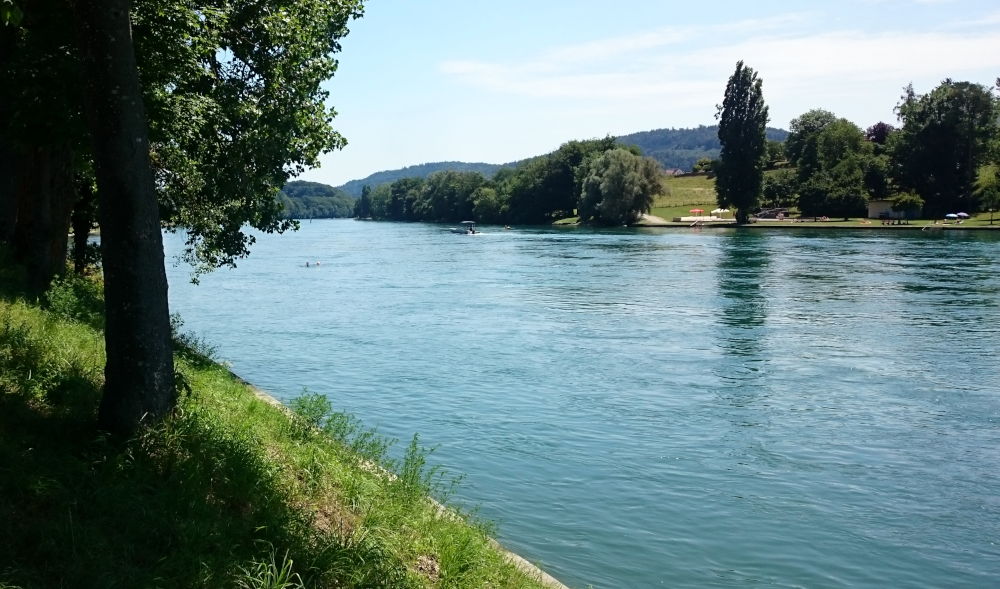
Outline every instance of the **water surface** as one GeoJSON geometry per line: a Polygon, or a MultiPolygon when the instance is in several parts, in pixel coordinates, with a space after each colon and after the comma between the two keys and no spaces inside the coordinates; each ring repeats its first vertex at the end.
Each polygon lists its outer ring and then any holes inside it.
{"type": "MultiPolygon", "coordinates": [[[[455,499],[499,524],[500,541],[573,587],[986,587],[1000,582],[1000,398],[996,381],[1000,364],[1000,235],[936,233],[732,230],[504,230],[488,227],[478,236],[452,235],[439,225],[315,221],[286,236],[263,236],[239,269],[217,271],[192,287],[185,267],[169,268],[172,309],[181,313],[188,328],[209,339],[239,375],[285,400],[308,388],[404,443],[417,431],[439,465],[467,476],[455,499]]],[[[168,256],[181,250],[180,238],[167,236],[168,256]]]]}

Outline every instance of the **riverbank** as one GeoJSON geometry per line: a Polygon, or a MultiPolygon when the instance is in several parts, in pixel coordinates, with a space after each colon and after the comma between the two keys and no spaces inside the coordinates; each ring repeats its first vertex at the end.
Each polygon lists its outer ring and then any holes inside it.
{"type": "Polygon", "coordinates": [[[92,428],[103,376],[103,347],[98,300],[78,293],[99,291],[93,283],[60,285],[42,305],[26,302],[10,291],[12,272],[0,272],[0,367],[0,497],[0,587],[103,586],[262,587],[553,587],[540,573],[518,566],[491,538],[492,527],[454,508],[445,513],[428,496],[447,497],[450,482],[425,464],[427,455],[415,438],[401,458],[390,459],[389,443],[347,415],[334,412],[324,396],[304,394],[291,403],[291,413],[258,394],[211,358],[211,350],[196,339],[180,336],[174,360],[182,393],[176,416],[125,443],[114,443],[92,428]]]}
{"type": "Polygon", "coordinates": [[[737,227],[755,229],[771,228],[786,229],[880,229],[899,231],[1000,231],[1000,224],[992,225],[983,225],[967,223],[937,223],[929,221],[918,221],[907,224],[886,225],[872,219],[832,220],[759,220],[751,224],[739,225],[732,219],[711,220],[691,219],[680,221],[670,221],[658,216],[644,214],[639,221],[630,226],[637,227],[686,228],[696,227],[711,228],[732,228],[737,227]]]}

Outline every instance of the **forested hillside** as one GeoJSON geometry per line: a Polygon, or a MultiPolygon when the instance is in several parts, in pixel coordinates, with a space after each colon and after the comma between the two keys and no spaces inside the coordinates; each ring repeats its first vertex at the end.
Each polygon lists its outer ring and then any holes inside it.
{"type": "MultiPolygon", "coordinates": [[[[618,137],[617,141],[623,145],[634,145],[640,148],[644,154],[656,160],[666,169],[680,169],[689,172],[697,160],[703,157],[718,159],[720,148],[716,126],[700,126],[692,129],[659,129],[635,133],[618,137]]],[[[502,167],[517,167],[528,159],[501,164],[454,162],[436,162],[409,166],[401,169],[381,171],[364,178],[348,182],[338,188],[355,198],[360,197],[363,185],[377,186],[405,178],[426,178],[438,171],[478,172],[488,179],[502,167]]],[[[769,140],[784,141],[789,133],[783,129],[769,128],[766,135],[769,140]]]]}
{"type": "Polygon", "coordinates": [[[348,182],[338,188],[355,198],[360,198],[364,184],[374,187],[383,184],[387,184],[403,178],[426,178],[436,172],[444,171],[463,172],[477,172],[486,177],[491,177],[503,164],[473,163],[450,161],[452,162],[441,162],[427,163],[409,166],[401,169],[382,171],[372,174],[365,178],[348,182]]]}
{"type": "MultiPolygon", "coordinates": [[[[656,160],[666,169],[680,169],[689,172],[697,160],[703,157],[714,159],[719,158],[720,148],[717,125],[685,129],[660,129],[635,133],[618,137],[619,144],[634,145],[640,148],[644,154],[656,160]]],[[[787,131],[775,128],[767,128],[767,140],[784,141],[788,135],[787,131]]]]}
{"type": "Polygon", "coordinates": [[[325,184],[305,181],[294,181],[287,184],[278,195],[284,207],[284,217],[292,219],[329,218],[347,218],[353,216],[355,199],[343,191],[325,184]]]}

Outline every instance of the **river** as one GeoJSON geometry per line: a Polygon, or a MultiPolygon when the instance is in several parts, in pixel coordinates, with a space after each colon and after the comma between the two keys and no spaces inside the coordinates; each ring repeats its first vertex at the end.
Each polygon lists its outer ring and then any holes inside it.
{"type": "MultiPolygon", "coordinates": [[[[440,225],[328,221],[304,222],[300,231],[282,236],[260,235],[249,259],[189,284],[189,267],[168,264],[171,306],[189,329],[211,342],[236,373],[283,400],[309,389],[404,445],[416,431],[425,445],[436,447],[430,461],[466,478],[452,500],[499,524],[499,540],[572,587],[987,587],[1000,583],[1000,235],[993,233],[771,230],[485,228],[478,236],[453,235],[440,225]]],[[[181,251],[181,237],[166,235],[168,257],[181,251]]]]}

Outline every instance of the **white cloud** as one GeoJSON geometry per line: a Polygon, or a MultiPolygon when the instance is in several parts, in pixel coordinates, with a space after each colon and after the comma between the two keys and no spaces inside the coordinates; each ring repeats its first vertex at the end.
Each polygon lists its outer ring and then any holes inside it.
{"type": "MultiPolygon", "coordinates": [[[[1000,35],[981,29],[923,32],[889,31],[876,34],[851,30],[809,35],[802,26],[798,32],[782,33],[796,23],[806,24],[802,14],[765,21],[747,21],[708,27],[663,29],[561,48],[522,62],[451,61],[440,65],[441,71],[467,84],[493,93],[518,95],[535,99],[563,101],[569,109],[581,103],[604,103],[608,110],[644,109],[649,103],[668,104],[675,109],[699,106],[709,117],[736,62],[741,59],[762,74],[768,100],[823,105],[836,111],[841,106],[825,102],[828,97],[857,102],[871,100],[871,88],[895,92],[910,81],[938,81],[948,76],[986,83],[973,77],[988,71],[1000,71],[1000,35]]],[[[891,109],[892,104],[878,105],[880,112],[891,109]]],[[[858,105],[843,105],[846,110],[859,111],[858,105]]]]}
{"type": "Polygon", "coordinates": [[[973,20],[963,20],[950,23],[949,28],[973,28],[990,27],[1000,25],[1000,11],[989,13],[973,20]]]}

